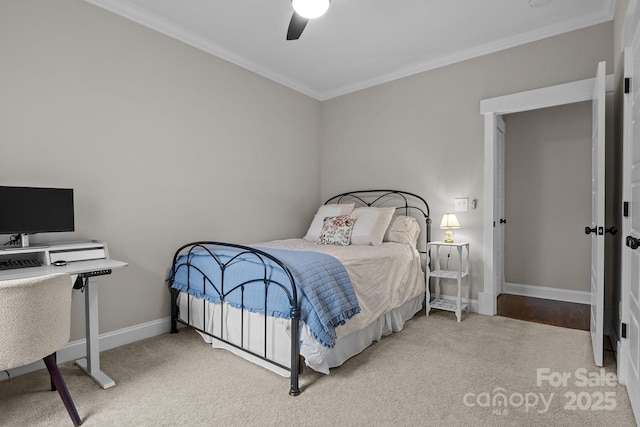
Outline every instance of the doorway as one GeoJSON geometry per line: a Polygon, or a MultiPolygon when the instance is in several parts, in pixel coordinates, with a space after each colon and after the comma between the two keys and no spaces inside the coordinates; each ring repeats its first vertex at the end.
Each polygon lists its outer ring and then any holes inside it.
{"type": "Polygon", "coordinates": [[[606,76],[606,62],[600,62],[597,66],[595,78],[528,91],[481,101],[481,112],[484,116],[485,168],[484,184],[486,201],[485,206],[485,252],[484,291],[478,293],[479,309],[480,314],[496,315],[498,291],[502,287],[495,282],[496,254],[503,250],[501,242],[495,238],[503,233],[497,233],[496,228],[504,225],[501,220],[497,225],[496,193],[497,171],[497,119],[501,115],[581,102],[590,100],[592,105],[591,184],[591,221],[585,228],[585,232],[590,235],[591,249],[590,283],[591,287],[590,320],[590,327],[595,364],[602,367],[603,359],[604,261],[604,236],[605,232],[604,199],[605,105],[605,92],[613,90],[613,75],[606,76]]]}
{"type": "MultiPolygon", "coordinates": [[[[501,251],[498,228],[504,225],[496,215],[499,211],[496,191],[498,179],[497,172],[498,156],[496,144],[496,130],[499,117],[506,114],[517,113],[594,100],[594,86],[597,80],[593,78],[529,91],[482,100],[480,104],[480,111],[484,118],[485,161],[484,190],[485,197],[484,256],[485,260],[484,271],[484,290],[478,293],[478,313],[488,315],[495,315],[497,311],[497,290],[501,288],[502,284],[496,282],[496,272],[498,255],[501,251]]],[[[607,91],[613,90],[613,75],[603,77],[604,85],[607,91]]]]}
{"type": "Polygon", "coordinates": [[[503,115],[506,126],[506,141],[504,151],[504,216],[503,235],[504,247],[503,273],[505,278],[503,293],[590,305],[590,241],[583,230],[591,221],[591,102],[581,102],[518,113],[503,115]]]}

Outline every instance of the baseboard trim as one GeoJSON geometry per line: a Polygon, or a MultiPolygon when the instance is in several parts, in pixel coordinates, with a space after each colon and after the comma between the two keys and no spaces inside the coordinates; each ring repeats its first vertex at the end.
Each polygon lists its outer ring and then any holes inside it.
{"type": "Polygon", "coordinates": [[[587,304],[591,304],[591,293],[588,292],[562,289],[514,283],[504,282],[504,293],[509,294],[524,296],[547,299],[559,301],[587,304]]]}
{"type": "MultiPolygon", "coordinates": [[[[170,332],[171,318],[168,317],[105,333],[99,335],[99,343],[100,351],[105,351],[135,342],[170,332]]],[[[57,352],[57,359],[58,363],[62,363],[86,357],[86,339],[80,339],[66,344],[62,349],[57,352]]],[[[0,381],[45,368],[43,360],[31,364],[5,371],[0,371],[0,381]]]]}

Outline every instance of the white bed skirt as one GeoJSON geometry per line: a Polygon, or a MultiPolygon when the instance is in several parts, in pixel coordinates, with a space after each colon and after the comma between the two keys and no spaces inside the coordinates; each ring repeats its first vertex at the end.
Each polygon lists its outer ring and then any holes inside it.
{"type": "MultiPolygon", "coordinates": [[[[202,329],[219,337],[223,334],[223,338],[237,346],[241,344],[241,324],[244,331],[242,346],[285,367],[280,367],[210,336],[200,333],[204,340],[215,348],[222,348],[285,377],[289,377],[290,373],[285,369],[290,367],[291,358],[290,345],[290,320],[267,316],[266,321],[267,345],[265,349],[265,316],[258,313],[243,312],[228,305],[215,304],[193,297],[181,292],[178,299],[180,310],[180,319],[197,328],[202,329]],[[220,315],[224,317],[225,331],[221,330],[220,315]],[[191,308],[187,308],[187,300],[191,300],[191,308]]],[[[421,294],[407,301],[398,307],[380,316],[366,327],[339,338],[333,348],[324,347],[313,338],[307,325],[300,321],[300,339],[301,343],[300,354],[304,357],[306,365],[317,372],[329,374],[329,369],[342,365],[345,361],[361,352],[375,341],[379,341],[382,337],[402,330],[405,322],[413,317],[423,306],[425,294],[421,294]]]]}

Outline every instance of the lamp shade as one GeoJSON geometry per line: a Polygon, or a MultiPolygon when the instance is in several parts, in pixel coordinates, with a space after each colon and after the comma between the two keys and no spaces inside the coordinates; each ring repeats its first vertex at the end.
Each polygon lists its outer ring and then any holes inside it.
{"type": "Polygon", "coordinates": [[[325,14],[328,9],[330,1],[328,0],[293,0],[292,5],[296,13],[300,15],[305,18],[312,19],[317,18],[325,14]]]}
{"type": "Polygon", "coordinates": [[[460,228],[460,224],[455,214],[451,213],[445,213],[443,216],[440,226],[440,229],[455,229],[460,228]]]}

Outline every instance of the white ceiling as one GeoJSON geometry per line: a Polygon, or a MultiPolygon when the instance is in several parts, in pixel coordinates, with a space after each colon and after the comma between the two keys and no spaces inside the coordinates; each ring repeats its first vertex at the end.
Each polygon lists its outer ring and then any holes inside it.
{"type": "Polygon", "coordinates": [[[189,44],[319,100],[323,100],[427,70],[610,20],[613,16],[615,0],[333,0],[328,11],[323,17],[310,21],[299,40],[286,41],[286,32],[292,13],[291,0],[84,0],[189,44]]]}

